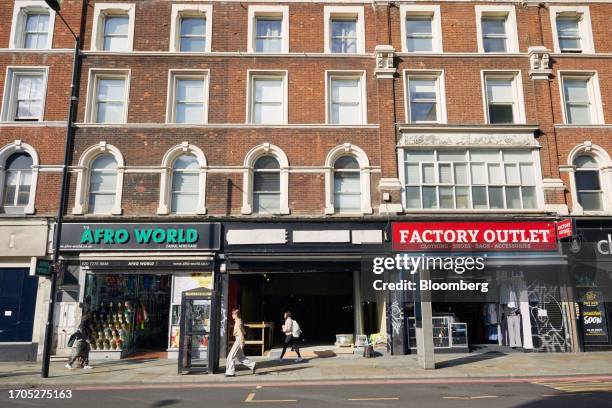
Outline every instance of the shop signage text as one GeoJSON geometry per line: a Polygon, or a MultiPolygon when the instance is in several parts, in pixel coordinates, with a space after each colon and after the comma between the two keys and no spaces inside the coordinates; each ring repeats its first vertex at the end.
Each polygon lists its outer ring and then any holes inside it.
{"type": "Polygon", "coordinates": [[[557,235],[559,239],[568,238],[573,236],[573,224],[572,219],[568,219],[561,221],[557,222],[557,235]]]}
{"type": "Polygon", "coordinates": [[[144,224],[112,224],[108,223],[92,224],[64,224],[61,243],[61,250],[145,250],[149,249],[160,250],[214,250],[219,249],[220,241],[220,224],[214,223],[202,223],[186,224],[176,223],[144,224]]]}
{"type": "Polygon", "coordinates": [[[603,303],[601,300],[601,293],[594,291],[589,291],[584,295],[585,299],[581,302],[582,322],[585,343],[608,343],[608,330],[606,322],[605,308],[603,303]]]}
{"type": "Polygon", "coordinates": [[[605,255],[611,255],[612,253],[612,236],[611,234],[607,234],[607,239],[601,240],[597,242],[597,249],[600,254],[605,255]]]}
{"type": "Polygon", "coordinates": [[[398,251],[504,251],[557,250],[557,241],[554,222],[410,222],[399,222],[392,225],[393,250],[398,251]]]}

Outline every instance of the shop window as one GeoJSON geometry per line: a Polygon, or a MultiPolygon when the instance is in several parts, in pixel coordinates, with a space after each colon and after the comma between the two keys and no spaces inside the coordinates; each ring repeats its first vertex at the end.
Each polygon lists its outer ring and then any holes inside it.
{"type": "Polygon", "coordinates": [[[365,91],[364,78],[364,74],[360,72],[355,74],[345,73],[328,73],[328,123],[334,124],[351,125],[357,125],[366,123],[365,91]]]}
{"type": "Polygon", "coordinates": [[[477,22],[478,48],[480,53],[514,53],[519,52],[517,26],[515,10],[514,6],[497,5],[475,6],[477,22]]]}
{"type": "Polygon", "coordinates": [[[4,177],[4,191],[2,204],[4,213],[23,213],[25,208],[30,201],[30,197],[32,184],[32,167],[33,161],[29,154],[25,153],[15,153],[9,157],[5,164],[4,177]]]}
{"type": "Polygon", "coordinates": [[[97,214],[104,214],[111,213],[115,203],[116,196],[117,174],[117,163],[112,155],[101,155],[93,161],[90,172],[89,193],[89,197],[88,208],[90,213],[97,214]]]}
{"type": "Polygon", "coordinates": [[[172,14],[170,48],[170,52],[211,52],[212,19],[212,5],[177,4],[172,4],[172,14]]]}
{"type": "Polygon", "coordinates": [[[134,30],[135,8],[135,4],[113,3],[96,3],[94,7],[94,23],[92,35],[92,43],[91,50],[96,51],[119,52],[131,52],[133,48],[133,36],[134,30]]]}
{"type": "Polygon", "coordinates": [[[602,192],[600,178],[600,172],[598,162],[592,157],[587,155],[583,155],[578,157],[573,161],[576,169],[575,175],[577,198],[584,211],[599,211],[603,210],[602,199],[602,192]]]}
{"type": "Polygon", "coordinates": [[[47,68],[15,68],[9,67],[5,90],[4,109],[2,113],[2,119],[5,121],[43,121],[44,107],[46,88],[46,84],[47,68]]]}
{"type": "Polygon", "coordinates": [[[581,73],[571,73],[561,73],[563,104],[565,116],[565,123],[577,125],[594,124],[603,124],[603,115],[600,92],[596,73],[589,74],[581,73]]]}
{"type": "Polygon", "coordinates": [[[440,15],[440,7],[436,5],[400,5],[400,14],[404,24],[401,25],[402,43],[402,48],[403,52],[419,53],[438,53],[442,52],[442,35],[440,15]]]}
{"type": "Polygon", "coordinates": [[[443,76],[438,72],[420,72],[407,72],[405,77],[407,86],[406,94],[407,98],[407,109],[406,116],[409,123],[446,123],[446,111],[444,93],[443,76]]]}
{"type": "Polygon", "coordinates": [[[594,47],[589,8],[588,6],[549,6],[549,12],[552,31],[554,52],[559,53],[595,53],[594,47]]]}
{"type": "Polygon", "coordinates": [[[190,72],[179,71],[170,73],[171,85],[169,99],[169,110],[168,114],[170,123],[195,124],[203,124],[207,122],[207,103],[208,95],[207,82],[208,74],[201,72],[190,72]]]}
{"type": "Polygon", "coordinates": [[[524,123],[524,107],[522,93],[522,85],[520,79],[520,74],[492,73],[484,73],[486,109],[486,114],[487,122],[491,124],[503,124],[524,123]]]}
{"type": "Polygon", "coordinates": [[[533,209],[539,207],[536,187],[538,183],[533,151],[526,149],[476,149],[454,150],[411,150],[404,150],[404,175],[405,208],[410,209],[533,209]]]}
{"type": "Polygon", "coordinates": [[[249,29],[248,52],[274,53],[285,53],[289,52],[289,37],[288,6],[258,6],[249,6],[249,29]]]}
{"type": "Polygon", "coordinates": [[[9,44],[11,48],[19,48],[35,50],[38,49],[51,49],[54,26],[55,12],[49,8],[43,0],[21,0],[19,1],[13,1],[15,5],[13,15],[11,35],[9,44]]]}
{"type": "Polygon", "coordinates": [[[39,166],[38,156],[33,147],[18,140],[1,148],[0,149],[0,213],[15,214],[33,214],[35,199],[39,166]]]}
{"type": "Polygon", "coordinates": [[[334,168],[334,208],[336,212],[360,212],[361,208],[361,203],[360,170],[358,162],[354,157],[348,156],[342,156],[335,161],[334,168]]]}
{"type": "Polygon", "coordinates": [[[171,201],[172,213],[195,213],[198,205],[199,189],[199,165],[196,157],[191,155],[178,156],[174,163],[172,172],[171,201]]]}
{"type": "Polygon", "coordinates": [[[278,162],[274,157],[268,156],[261,156],[255,163],[253,171],[253,211],[260,214],[271,213],[279,213],[280,209],[280,167],[278,162]]]}
{"type": "Polygon", "coordinates": [[[268,72],[253,72],[249,73],[250,77],[249,86],[249,93],[250,105],[248,123],[259,124],[283,124],[287,123],[288,108],[287,105],[287,95],[286,72],[270,71],[268,72]]]}
{"type": "Polygon", "coordinates": [[[365,53],[364,40],[364,14],[363,7],[337,6],[325,6],[325,52],[332,53],[348,54],[361,53],[365,53]]]}

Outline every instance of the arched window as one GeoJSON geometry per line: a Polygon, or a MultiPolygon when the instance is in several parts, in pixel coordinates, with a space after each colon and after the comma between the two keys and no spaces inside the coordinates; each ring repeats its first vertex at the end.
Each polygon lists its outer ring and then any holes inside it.
{"type": "Polygon", "coordinates": [[[603,210],[602,197],[602,192],[599,166],[598,162],[591,155],[582,155],[575,158],[573,163],[576,170],[575,175],[577,198],[584,211],[599,211],[603,210]]]}
{"type": "Polygon", "coordinates": [[[171,209],[172,213],[195,213],[198,207],[199,189],[200,166],[196,157],[191,154],[178,156],[173,163],[172,172],[171,201],[171,209]]]}
{"type": "Polygon", "coordinates": [[[361,212],[361,177],[359,164],[355,158],[351,156],[341,156],[334,162],[334,210],[337,212],[361,212]]]}
{"type": "Polygon", "coordinates": [[[112,154],[104,154],[97,157],[92,163],[90,173],[89,192],[88,209],[89,213],[102,214],[112,213],[113,207],[115,206],[117,181],[117,162],[112,154]]]}
{"type": "Polygon", "coordinates": [[[32,184],[32,169],[33,161],[31,156],[26,153],[15,153],[8,157],[5,164],[4,185],[4,195],[2,203],[4,212],[9,213],[23,213],[26,206],[29,204],[32,184]]]}
{"type": "Polygon", "coordinates": [[[281,193],[280,182],[280,166],[278,161],[274,157],[266,155],[257,159],[253,167],[253,212],[263,214],[280,213],[280,197],[281,193]]]}

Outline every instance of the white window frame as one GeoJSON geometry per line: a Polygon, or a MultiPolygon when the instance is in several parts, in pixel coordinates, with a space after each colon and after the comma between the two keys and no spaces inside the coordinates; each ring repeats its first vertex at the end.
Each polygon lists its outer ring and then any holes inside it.
{"type": "Polygon", "coordinates": [[[566,170],[569,174],[570,190],[572,198],[572,206],[571,215],[606,215],[612,213],[612,160],[606,149],[589,141],[585,141],[572,149],[568,155],[566,170]],[[598,211],[585,211],[578,201],[576,174],[576,169],[574,162],[577,157],[582,155],[591,156],[598,164],[600,182],[602,206],[602,210],[598,211]]]}
{"type": "MultiPolygon", "coordinates": [[[[272,5],[248,5],[248,35],[247,52],[252,53],[256,53],[256,32],[257,26],[256,19],[260,17],[270,17],[281,18],[282,22],[281,26],[282,30],[282,38],[281,53],[289,53],[289,7],[285,5],[274,6],[272,5]]],[[[265,53],[263,52],[257,52],[258,53],[265,53]]],[[[275,54],[273,52],[269,54],[275,54]]]]}
{"type": "MultiPolygon", "coordinates": [[[[589,97],[592,125],[602,125],[605,123],[604,116],[603,107],[597,71],[590,71],[558,70],[559,84],[559,91],[563,115],[564,124],[572,125],[568,120],[564,89],[563,83],[564,79],[586,79],[589,97]]],[[[585,124],[577,124],[574,126],[585,126],[585,124]]]]}
{"type": "MultiPolygon", "coordinates": [[[[52,49],[55,19],[55,11],[49,8],[43,0],[15,0],[12,19],[9,44],[9,48],[14,49],[24,49],[24,43],[25,25],[28,13],[45,12],[49,14],[49,21],[47,41],[46,49],[52,49]]],[[[43,49],[32,49],[32,51],[42,51],[43,49]]]]}
{"type": "Polygon", "coordinates": [[[94,6],[93,24],[91,46],[91,51],[100,51],[112,53],[115,52],[129,52],[133,51],[134,30],[135,20],[135,3],[96,3],[94,6]],[[128,33],[128,42],[126,50],[120,51],[103,51],[104,21],[106,16],[114,16],[119,15],[127,16],[129,20],[128,33]]]}
{"type": "Polygon", "coordinates": [[[328,215],[336,214],[342,216],[372,214],[371,197],[371,183],[370,179],[371,173],[371,169],[368,157],[365,151],[359,147],[350,143],[345,143],[332,149],[327,155],[325,161],[325,204],[324,213],[328,215]],[[354,213],[340,212],[336,212],[334,200],[334,165],[337,159],[343,156],[353,156],[358,162],[360,170],[361,211],[354,213]]]}
{"type": "Polygon", "coordinates": [[[45,105],[47,93],[48,77],[48,67],[42,66],[8,66],[6,70],[4,89],[4,97],[2,102],[2,106],[0,120],[4,122],[11,122],[22,123],[22,121],[15,121],[14,117],[16,113],[16,99],[13,97],[16,90],[14,89],[16,77],[22,75],[31,75],[35,74],[42,75],[43,79],[43,83],[41,107],[41,111],[38,120],[40,122],[44,121],[45,105]]]}
{"type": "MultiPolygon", "coordinates": [[[[332,53],[331,44],[332,44],[331,37],[332,33],[331,26],[332,20],[337,19],[355,19],[356,23],[357,44],[356,53],[346,53],[346,55],[365,54],[365,33],[364,10],[363,6],[324,6],[324,53],[332,53]]],[[[335,54],[344,54],[342,53],[334,53],[335,54]]]]}
{"type": "Polygon", "coordinates": [[[88,84],[86,108],[85,123],[97,123],[97,91],[99,79],[125,79],[124,105],[124,116],[122,121],[115,124],[122,124],[127,123],[129,104],[130,81],[131,73],[131,69],[90,69],[88,76],[88,84]]]}
{"type": "Polygon", "coordinates": [[[325,100],[326,124],[342,126],[356,126],[365,125],[368,123],[367,114],[367,95],[366,72],[361,70],[325,70],[325,100]],[[332,98],[331,85],[333,79],[358,79],[360,83],[360,91],[361,99],[360,103],[361,107],[361,123],[353,124],[335,124],[331,123],[331,113],[332,105],[331,96],[332,98]]]}
{"type": "Polygon", "coordinates": [[[108,144],[104,140],[95,145],[91,146],[84,151],[79,160],[75,170],[77,174],[74,205],[71,214],[78,215],[88,214],[89,196],[89,189],[91,166],[97,157],[104,154],[109,154],[113,156],[117,163],[117,172],[115,198],[114,206],[111,210],[110,215],[121,215],[122,211],[121,204],[122,200],[123,182],[125,168],[125,164],[123,156],[119,150],[115,146],[108,144]]]}
{"type": "Polygon", "coordinates": [[[581,38],[581,54],[591,54],[595,53],[594,40],[593,42],[592,28],[589,7],[587,6],[551,6],[548,8],[550,19],[551,31],[553,38],[553,51],[556,53],[561,53],[557,30],[557,17],[565,15],[568,16],[575,16],[580,19],[578,25],[581,38]]]}
{"type": "Polygon", "coordinates": [[[267,125],[274,126],[284,125],[288,123],[288,70],[247,70],[247,95],[246,118],[246,124],[260,125],[265,126],[267,125]],[[279,124],[264,124],[266,123],[258,124],[253,122],[254,114],[254,81],[257,79],[282,79],[283,93],[283,121],[279,124]]]}
{"type": "Polygon", "coordinates": [[[407,53],[443,53],[443,37],[441,23],[441,13],[439,5],[400,5],[400,20],[401,40],[402,52],[407,53]],[[432,16],[432,51],[426,52],[414,52],[408,51],[406,36],[406,19],[408,15],[423,16],[432,16]]]}
{"type": "Polygon", "coordinates": [[[477,5],[475,8],[477,28],[477,33],[478,53],[485,53],[484,46],[482,24],[482,17],[505,17],[505,27],[507,39],[505,52],[485,52],[488,54],[495,54],[518,53],[519,51],[518,31],[515,7],[512,5],[489,5],[483,6],[477,5]]]}
{"type": "Polygon", "coordinates": [[[5,146],[0,149],[0,200],[3,200],[4,196],[6,162],[11,155],[18,153],[26,153],[32,158],[31,181],[29,199],[27,204],[24,208],[24,215],[30,215],[35,213],[35,207],[37,183],[40,165],[39,157],[36,150],[30,145],[19,140],[15,140],[15,141],[5,146]]]}
{"type": "Polygon", "coordinates": [[[493,71],[481,70],[481,81],[483,101],[484,119],[486,124],[490,124],[495,126],[500,125],[511,125],[509,124],[494,124],[490,123],[488,105],[488,100],[486,82],[486,78],[497,79],[512,79],[512,87],[514,99],[513,110],[514,124],[525,124],[526,120],[525,105],[524,100],[522,78],[522,72],[514,70],[499,70],[493,71]]]}
{"type": "MultiPolygon", "coordinates": [[[[279,203],[280,201],[279,215],[285,215],[290,214],[289,201],[289,162],[285,153],[278,146],[268,143],[263,143],[250,150],[246,155],[243,167],[243,192],[241,213],[244,215],[253,214],[253,189],[254,173],[253,168],[256,160],[263,156],[269,155],[273,157],[278,161],[280,168],[280,194],[279,203]]],[[[263,216],[270,216],[276,213],[260,214],[263,216]]]]}
{"type": "MultiPolygon", "coordinates": [[[[157,210],[157,215],[167,215],[171,213],[171,196],[173,169],[174,162],[179,156],[191,154],[197,158],[199,166],[199,178],[198,189],[199,195],[195,214],[202,215],[206,214],[206,193],[207,171],[207,159],[202,150],[186,141],[183,141],[182,143],[173,147],[167,151],[162,160],[162,171],[160,181],[160,191],[159,204],[157,210]]],[[[183,213],[177,213],[176,215],[180,215],[183,213]]]]}
{"type": "Polygon", "coordinates": [[[209,100],[209,86],[210,70],[171,69],[169,72],[168,82],[166,120],[166,124],[187,125],[208,124],[209,100]],[[176,123],[175,112],[176,107],[175,100],[176,87],[177,79],[203,79],[204,83],[203,119],[203,123],[176,123]]]}
{"type": "MultiPolygon", "coordinates": [[[[405,153],[406,150],[417,150],[422,147],[426,150],[453,150],[448,148],[453,147],[457,150],[471,150],[483,148],[494,148],[502,151],[518,149],[529,151],[530,147],[522,146],[502,146],[498,147],[486,146],[465,145],[457,146],[447,146],[427,145],[425,146],[410,146],[398,148],[397,157],[398,157],[399,175],[401,186],[401,194],[402,206],[405,211],[414,212],[473,212],[477,213],[488,212],[520,212],[541,211],[545,205],[545,201],[541,168],[540,153],[538,149],[531,148],[533,169],[534,185],[528,187],[535,187],[535,193],[536,207],[532,209],[511,209],[505,208],[485,209],[467,208],[463,209],[459,208],[407,208],[406,197],[406,191],[407,183],[405,153]]],[[[471,175],[468,168],[468,183],[467,185],[470,189],[470,203],[472,200],[471,193],[471,189],[474,185],[471,180],[471,175]]],[[[444,185],[436,182],[436,186],[444,185]]],[[[471,157],[467,163],[472,163],[471,157]]],[[[506,162],[500,161],[502,165],[506,162]]],[[[487,187],[491,184],[487,183],[487,187]]],[[[504,184],[504,187],[509,184],[504,184]]],[[[436,180],[438,176],[436,173],[436,180]]]]}
{"type": "Polygon", "coordinates": [[[170,45],[169,50],[171,52],[185,52],[180,50],[181,21],[183,17],[203,17],[206,21],[206,30],[205,34],[206,38],[205,48],[204,53],[211,53],[212,38],[213,10],[213,5],[185,4],[172,4],[170,45]]]}
{"type": "Polygon", "coordinates": [[[408,86],[410,77],[417,79],[435,79],[436,81],[437,113],[437,122],[416,122],[419,123],[438,123],[443,124],[447,123],[447,114],[445,88],[445,81],[444,70],[419,70],[405,69],[403,72],[403,80],[405,115],[405,123],[414,123],[410,121],[410,99],[408,86]]]}

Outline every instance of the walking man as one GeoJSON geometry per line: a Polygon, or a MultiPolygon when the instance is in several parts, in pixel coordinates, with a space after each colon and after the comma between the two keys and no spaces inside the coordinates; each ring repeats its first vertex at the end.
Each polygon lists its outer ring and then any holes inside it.
{"type": "Polygon", "coordinates": [[[90,313],[85,313],[77,330],[73,335],[75,338],[75,342],[71,357],[65,367],[69,369],[73,369],[72,365],[78,358],[80,360],[80,364],[84,370],[93,368],[89,364],[89,356],[91,336],[90,329],[90,313]]]}
{"type": "Polygon", "coordinates": [[[281,329],[285,335],[285,339],[283,349],[281,355],[279,359],[282,363],[282,360],[288,347],[291,346],[291,349],[296,352],[297,356],[296,363],[302,361],[301,355],[299,349],[299,345],[296,340],[299,339],[301,332],[298,323],[291,318],[291,313],[287,311],[284,314],[285,321],[281,329]]]}
{"type": "Polygon", "coordinates": [[[249,360],[244,354],[243,350],[245,342],[245,338],[246,332],[241,318],[240,309],[234,309],[231,314],[234,324],[233,334],[235,338],[235,341],[227,356],[225,377],[235,377],[235,370],[236,360],[250,369],[252,374],[255,374],[256,368],[256,363],[249,360]]]}

